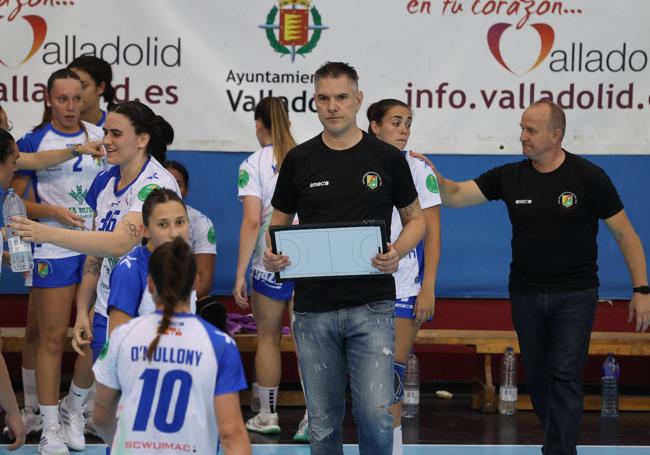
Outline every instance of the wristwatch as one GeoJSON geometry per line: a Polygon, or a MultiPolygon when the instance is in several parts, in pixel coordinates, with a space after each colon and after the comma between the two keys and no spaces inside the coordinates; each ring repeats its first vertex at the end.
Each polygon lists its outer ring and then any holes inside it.
{"type": "Polygon", "coordinates": [[[635,293],[646,294],[650,294],[650,286],[646,285],[642,285],[644,286],[641,286],[633,288],[633,292],[635,293]]]}
{"type": "Polygon", "coordinates": [[[73,157],[78,157],[81,155],[81,151],[80,153],[79,148],[80,144],[72,144],[68,146],[68,149],[71,153],[73,157]]]}

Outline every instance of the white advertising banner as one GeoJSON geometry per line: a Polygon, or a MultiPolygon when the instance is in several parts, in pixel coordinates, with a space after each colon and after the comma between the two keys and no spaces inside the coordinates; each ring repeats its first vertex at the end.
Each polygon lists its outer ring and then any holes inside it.
{"type": "Polygon", "coordinates": [[[242,151],[257,149],[252,111],[261,98],[271,95],[286,97],[294,134],[300,142],[321,131],[313,103],[313,72],[328,59],[348,62],[358,70],[365,103],[359,114],[359,125],[366,128],[365,109],[372,102],[386,97],[402,99],[413,107],[414,121],[409,148],[426,153],[520,154],[519,121],[523,109],[533,101],[550,97],[566,109],[568,121],[565,147],[577,153],[610,154],[647,154],[650,149],[649,118],[650,106],[650,29],[647,25],[650,3],[646,0],[556,0],[251,0],[232,2],[215,0],[0,0],[0,103],[8,112],[19,134],[40,121],[47,76],[81,54],[93,54],[112,63],[118,100],[140,99],[171,122],[176,131],[175,150],[242,151]]]}

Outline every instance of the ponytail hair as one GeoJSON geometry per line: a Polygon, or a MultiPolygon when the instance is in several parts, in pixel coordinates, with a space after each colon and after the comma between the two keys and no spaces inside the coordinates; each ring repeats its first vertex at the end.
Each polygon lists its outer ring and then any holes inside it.
{"type": "Polygon", "coordinates": [[[173,241],[165,243],[154,250],[149,260],[149,272],[157,292],[156,304],[163,304],[163,317],[158,329],[156,336],[149,346],[147,352],[147,356],[150,361],[158,346],[161,335],[165,334],[171,323],[171,319],[177,305],[188,300],[190,296],[197,272],[197,268],[194,255],[189,245],[184,239],[177,237],[173,241]]]}
{"type": "Polygon", "coordinates": [[[261,100],[255,108],[254,115],[255,120],[259,120],[267,130],[271,131],[274,156],[277,166],[277,172],[279,172],[283,161],[289,151],[297,145],[290,131],[290,123],[288,113],[288,108],[281,98],[277,97],[266,97],[261,100]]]}
{"type": "Polygon", "coordinates": [[[150,137],[146,150],[149,155],[154,157],[158,162],[163,163],[166,161],[166,156],[167,146],[173,142],[174,136],[174,131],[171,125],[161,116],[157,115],[147,106],[139,101],[129,101],[115,105],[110,111],[123,115],[129,119],[130,123],[134,128],[136,134],[148,133],[150,137]]]}
{"type": "Polygon", "coordinates": [[[113,76],[112,69],[109,63],[102,59],[91,55],[83,55],[73,60],[68,66],[69,69],[78,69],[84,71],[89,74],[97,86],[101,85],[103,83],[105,84],[105,88],[102,94],[103,99],[107,104],[107,109],[112,109],[115,105],[115,89],[112,85],[113,76]]]}
{"type": "Polygon", "coordinates": [[[376,136],[372,129],[371,123],[374,121],[378,124],[382,123],[384,118],[388,112],[392,107],[398,106],[403,107],[411,111],[411,108],[407,104],[402,101],[395,99],[383,99],[371,104],[368,108],[367,112],[367,116],[369,123],[368,129],[368,133],[374,136],[376,136]]]}
{"type": "MultiPolygon", "coordinates": [[[[47,83],[47,92],[50,96],[54,84],[56,80],[65,79],[73,79],[79,81],[81,85],[81,81],[78,75],[68,68],[62,68],[52,73],[49,77],[47,83]]],[[[47,101],[44,99],[44,109],[42,119],[40,123],[34,127],[32,131],[35,131],[47,124],[52,120],[52,111],[51,107],[47,105],[47,101]]],[[[80,126],[85,130],[85,128],[80,120],[79,122],[80,126]]]]}
{"type": "Polygon", "coordinates": [[[187,209],[185,204],[175,191],[165,188],[156,188],[148,195],[143,204],[142,211],[143,222],[145,227],[149,227],[149,221],[155,207],[160,204],[173,201],[180,203],[187,214],[187,209]]]}

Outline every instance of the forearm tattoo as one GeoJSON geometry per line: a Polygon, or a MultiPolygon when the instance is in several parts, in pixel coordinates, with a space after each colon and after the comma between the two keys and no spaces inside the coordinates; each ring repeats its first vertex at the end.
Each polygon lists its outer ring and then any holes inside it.
{"type": "Polygon", "coordinates": [[[419,208],[419,200],[417,197],[412,203],[405,207],[401,209],[400,210],[402,214],[405,219],[410,219],[419,208]]]}
{"type": "Polygon", "coordinates": [[[87,257],[84,264],[83,271],[83,275],[90,275],[99,276],[101,272],[102,258],[94,257],[87,257]]]}
{"type": "Polygon", "coordinates": [[[126,219],[121,221],[122,230],[123,229],[131,239],[139,239],[142,234],[142,226],[138,226],[126,219]]]}

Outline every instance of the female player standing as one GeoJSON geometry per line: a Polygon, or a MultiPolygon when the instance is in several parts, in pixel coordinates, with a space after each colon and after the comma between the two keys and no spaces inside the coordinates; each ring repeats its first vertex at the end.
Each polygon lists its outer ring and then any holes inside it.
{"type": "MultiPolygon", "coordinates": [[[[1,353],[2,343],[2,339],[0,336],[0,408],[5,411],[5,420],[7,424],[7,433],[10,439],[15,439],[14,443],[9,446],[9,450],[15,450],[24,444],[26,435],[26,429],[20,413],[7,368],[1,353]]],[[[5,118],[0,117],[0,186],[3,190],[7,188],[14,174],[17,160],[19,156],[18,148],[13,137],[5,128],[7,122],[5,118]]],[[[2,232],[0,229],[0,261],[2,258],[2,251],[3,247],[2,240],[2,232]]]]}
{"type": "MultiPolygon", "coordinates": [[[[87,193],[86,200],[94,212],[94,232],[76,232],[45,225],[24,219],[17,219],[11,222],[18,234],[27,240],[37,243],[50,243],[87,254],[82,281],[77,294],[77,320],[75,326],[75,340],[81,347],[92,343],[93,355],[97,356],[106,339],[107,322],[106,305],[108,299],[110,273],[120,257],[142,241],[142,203],[154,188],[169,188],[180,194],[174,178],[164,169],[159,160],[164,162],[167,145],[173,141],[173,129],[162,117],[155,115],[151,109],[137,101],[130,101],[116,106],[107,116],[103,144],[107,154],[106,161],[115,166],[97,176],[87,193]],[[95,308],[92,331],[87,313],[94,302],[95,308]]],[[[76,389],[63,400],[61,409],[69,414],[71,425],[65,425],[66,439],[81,448],[85,443],[83,435],[83,405],[93,381],[91,369],[91,356],[78,357],[75,367],[74,382],[76,389]]],[[[67,453],[61,450],[53,453],[67,453]]]]}
{"type": "MultiPolygon", "coordinates": [[[[396,289],[395,320],[395,349],[394,356],[395,376],[397,380],[396,402],[391,411],[394,417],[394,434],[393,455],[402,454],[401,412],[402,386],[406,364],[418,330],[423,322],[431,319],[434,313],[435,297],[435,283],[440,252],[440,200],[436,178],[431,168],[423,161],[413,157],[406,152],[402,152],[407,159],[426,221],[426,232],[423,243],[400,260],[398,271],[394,274],[396,289]]],[[[413,114],[407,104],[393,99],[384,99],[371,105],[368,109],[369,131],[380,139],[396,147],[399,151],[404,151],[409,138],[413,114]]],[[[402,226],[398,212],[394,208],[392,218],[391,241],[395,241],[399,235],[402,226]]]]}
{"type": "MultiPolygon", "coordinates": [[[[246,426],[249,430],[267,434],[280,433],[276,408],[281,372],[281,356],[280,349],[282,318],[292,298],[293,283],[275,283],[274,274],[266,271],[262,261],[265,245],[265,234],[272,215],[271,201],[277,180],[279,170],[286,155],[296,144],[291,134],[287,108],[279,97],[268,97],[261,100],[255,109],[254,115],[257,138],[262,148],[244,161],[240,167],[238,179],[238,194],[243,203],[243,216],[240,231],[240,243],[235,285],[233,291],[235,302],[242,308],[248,308],[246,273],[252,256],[251,276],[252,280],[251,306],[257,327],[258,346],[255,358],[256,381],[253,385],[253,395],[260,399],[260,413],[246,422],[246,426]]],[[[305,414],[294,439],[308,442],[308,422],[305,414]]]]}
{"type": "Polygon", "coordinates": [[[116,329],[93,369],[97,379],[97,392],[95,406],[95,423],[101,437],[117,453],[158,453],[164,451],[171,454],[196,453],[200,454],[217,453],[221,439],[225,454],[251,454],[251,448],[242,418],[238,392],[246,387],[241,360],[235,343],[229,336],[190,312],[189,298],[192,288],[196,283],[196,263],[188,243],[179,237],[158,247],[151,255],[149,263],[148,287],[156,303],[157,312],[136,318],[116,329]]]}
{"type": "MultiPolygon", "coordinates": [[[[144,225],[144,236],[146,240],[146,245],[136,247],[120,260],[113,271],[110,278],[110,291],[107,304],[107,311],[109,316],[108,327],[109,336],[119,326],[140,315],[148,314],[155,311],[155,306],[152,296],[147,288],[148,264],[151,254],[158,246],[171,241],[178,237],[188,241],[190,228],[186,206],[176,193],[168,189],[155,189],[149,195],[142,206],[142,214],[144,225]]],[[[192,291],[190,306],[193,313],[196,300],[196,293],[192,291]]]]}
{"type": "MultiPolygon", "coordinates": [[[[190,234],[190,242],[197,264],[199,279],[199,283],[196,290],[196,295],[199,300],[209,295],[212,289],[215,261],[217,253],[216,246],[216,237],[213,223],[206,215],[190,206],[185,204],[189,220],[190,234]]],[[[185,200],[189,191],[189,184],[190,178],[188,170],[178,161],[171,160],[164,163],[165,168],[176,178],[182,196],[185,200]]]]}
{"type": "MultiPolygon", "coordinates": [[[[60,387],[60,371],[62,355],[69,318],[77,286],[81,279],[84,256],[76,251],[55,245],[38,243],[34,247],[34,271],[31,298],[36,318],[28,320],[28,326],[36,325],[39,331],[34,382],[38,385],[38,399],[43,427],[42,445],[44,453],[65,453],[66,449],[58,450],[60,446],[64,447],[60,432],[58,398],[60,387]]],[[[85,200],[85,195],[94,179],[105,167],[103,162],[80,154],[77,159],[37,172],[23,172],[23,186],[16,184],[16,189],[21,195],[27,182],[30,178],[37,204],[26,203],[29,215],[40,219],[50,228],[65,230],[70,235],[75,235],[75,231],[63,228],[67,225],[72,225],[79,229],[92,229],[92,211],[85,200]]],[[[74,149],[86,141],[102,139],[102,132],[98,127],[80,120],[82,87],[78,76],[69,70],[61,69],[53,73],[48,80],[43,121],[17,142],[20,151],[30,153],[47,150],[74,149]]]]}

